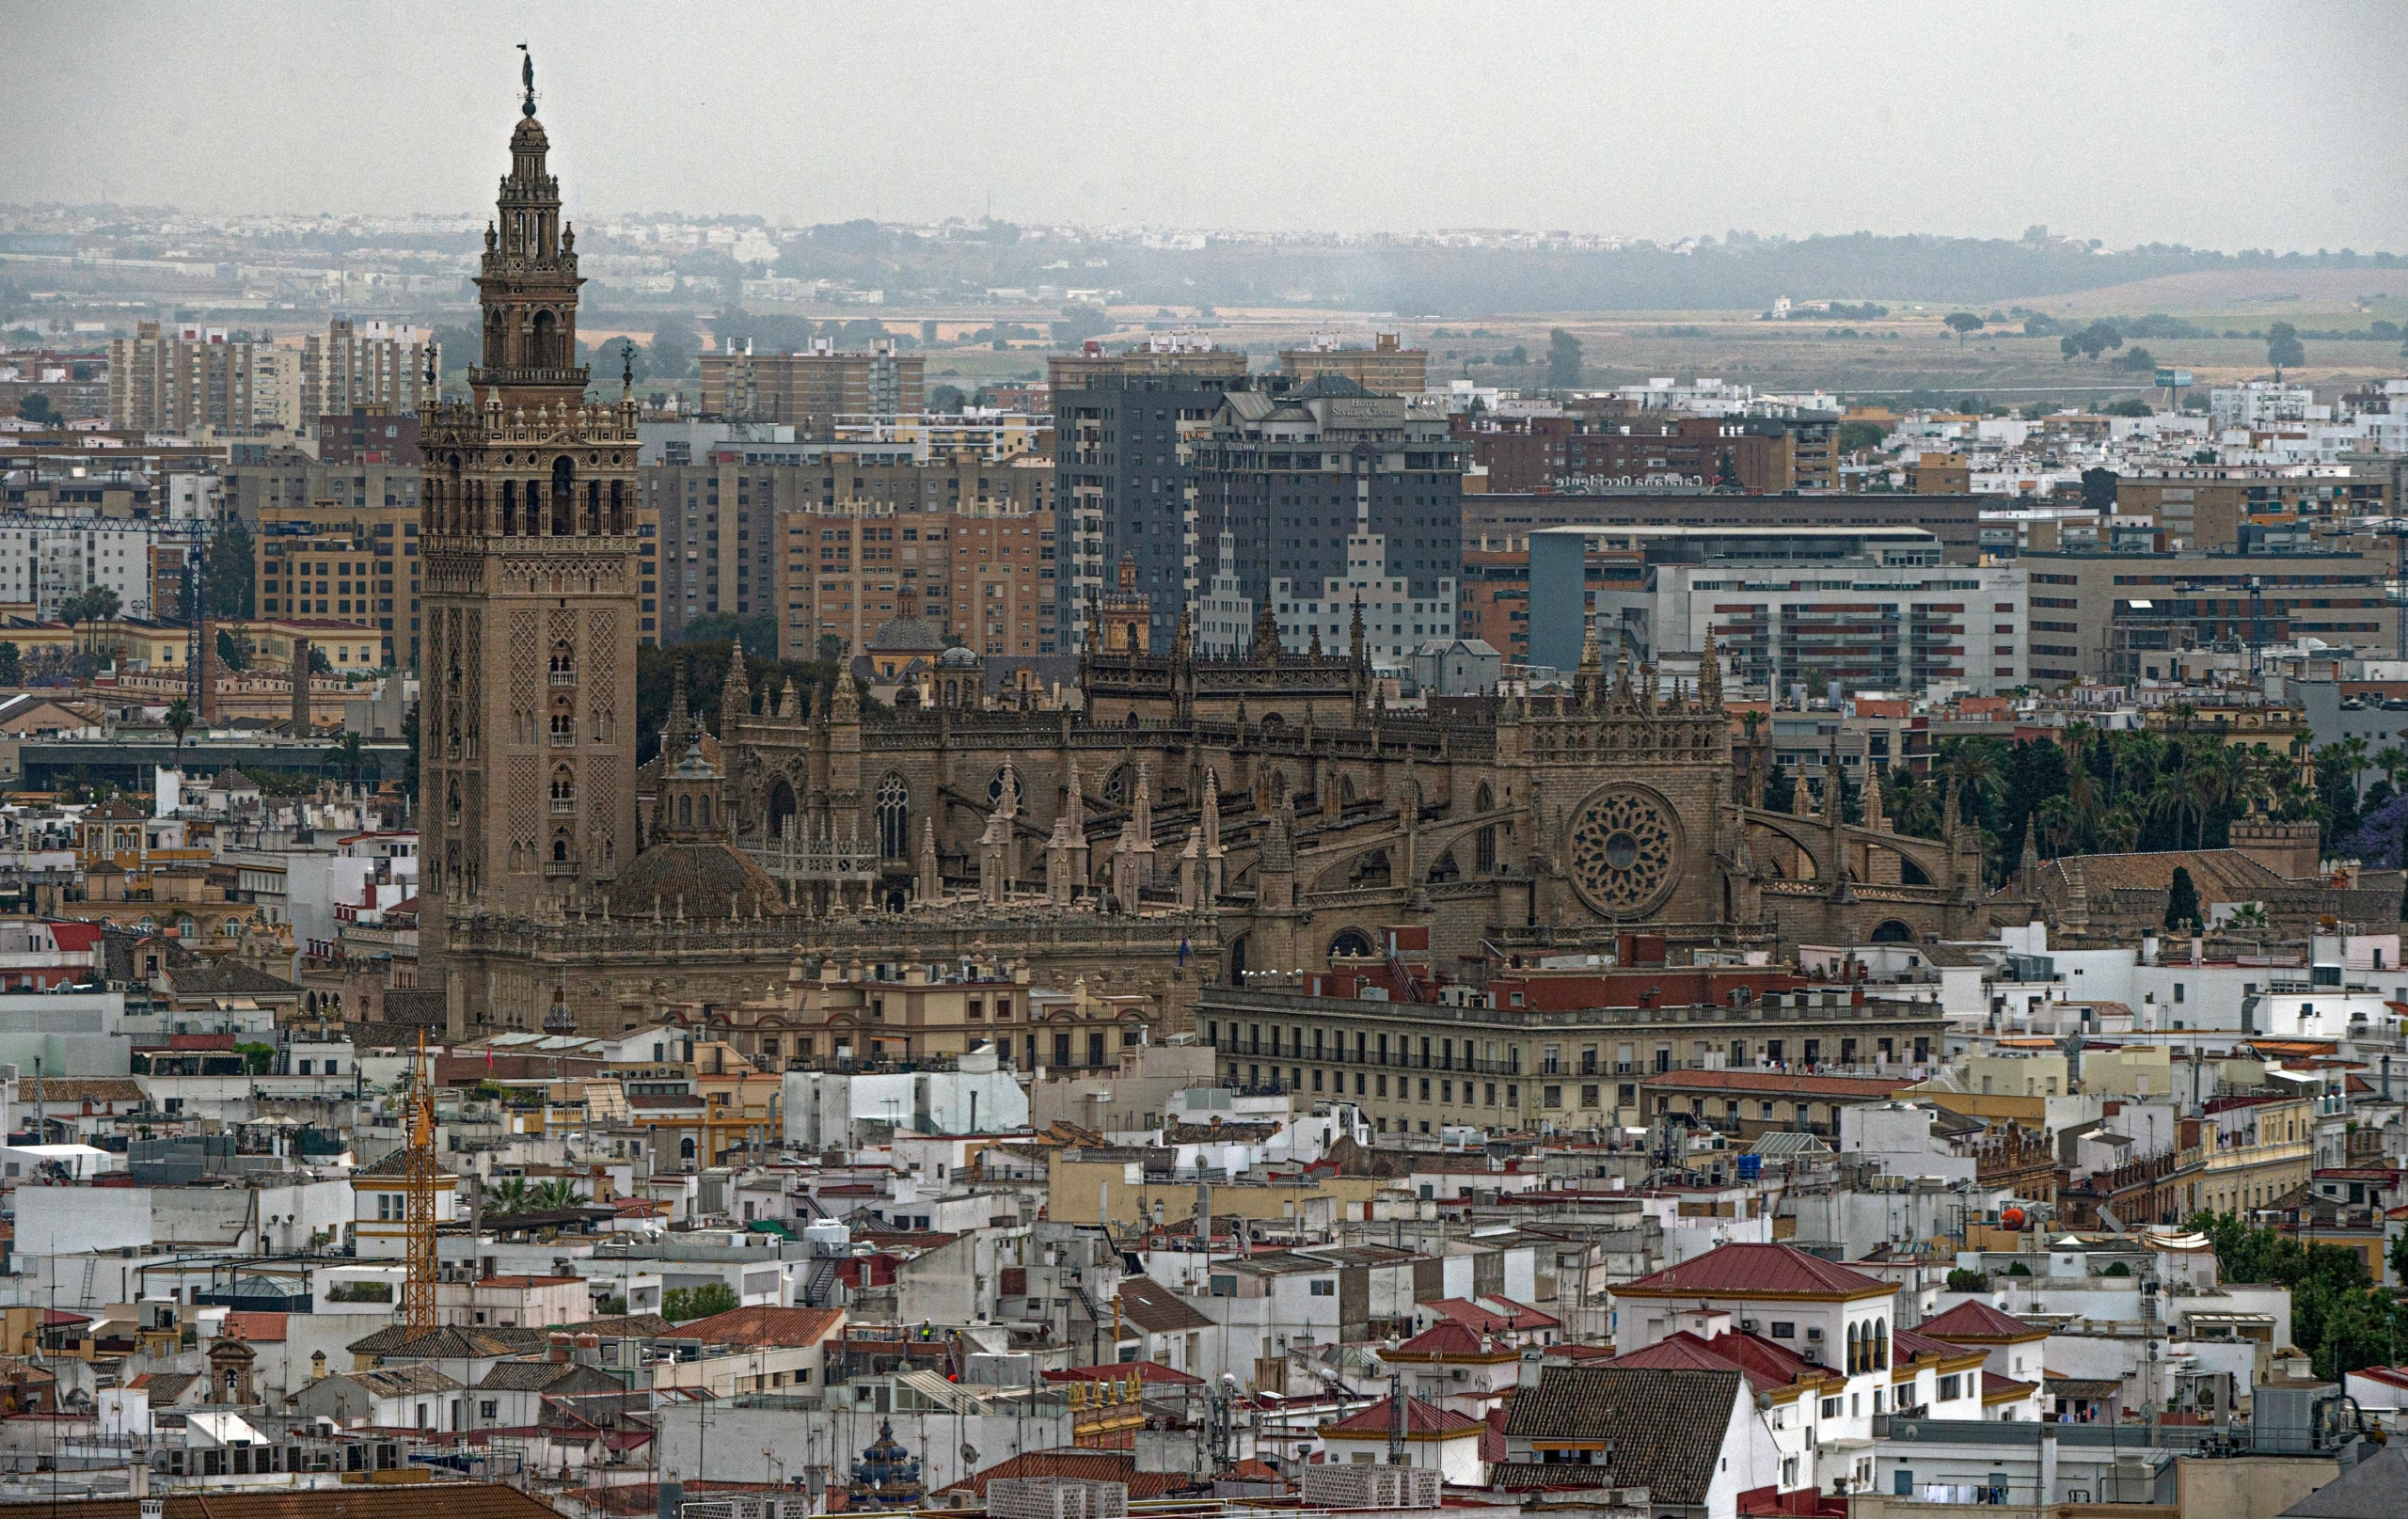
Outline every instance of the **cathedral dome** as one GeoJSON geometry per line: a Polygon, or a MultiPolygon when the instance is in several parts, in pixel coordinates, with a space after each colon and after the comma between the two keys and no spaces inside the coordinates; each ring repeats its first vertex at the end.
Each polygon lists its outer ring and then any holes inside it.
{"type": "Polygon", "coordinates": [[[866,650],[873,654],[936,656],[947,647],[944,629],[935,621],[916,615],[898,615],[882,622],[866,643],[866,650]]]}
{"type": "Polygon", "coordinates": [[[548,145],[547,134],[537,118],[525,115],[514,130],[511,147],[514,154],[547,152],[548,145]]]}
{"type": "Polygon", "coordinates": [[[666,840],[645,848],[608,888],[610,911],[618,917],[650,916],[657,903],[663,915],[674,915],[681,907],[688,918],[725,918],[733,897],[744,917],[758,911],[774,917],[789,911],[777,881],[738,848],[723,840],[683,837],[666,840]]]}

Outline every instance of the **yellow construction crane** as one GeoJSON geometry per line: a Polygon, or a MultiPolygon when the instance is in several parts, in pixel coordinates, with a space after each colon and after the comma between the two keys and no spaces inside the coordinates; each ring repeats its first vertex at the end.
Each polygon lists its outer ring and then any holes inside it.
{"type": "Polygon", "coordinates": [[[435,1202],[438,1181],[435,1140],[434,1087],[426,1059],[425,1035],[420,1031],[407,1091],[404,1117],[406,1130],[405,1200],[406,1273],[404,1296],[404,1321],[411,1330],[431,1330],[436,1326],[437,1241],[435,1202]]]}

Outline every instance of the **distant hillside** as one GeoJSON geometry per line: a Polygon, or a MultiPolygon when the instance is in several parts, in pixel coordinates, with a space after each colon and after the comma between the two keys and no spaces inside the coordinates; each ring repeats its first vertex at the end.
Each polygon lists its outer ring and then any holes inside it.
{"type": "MultiPolygon", "coordinates": [[[[1213,243],[1197,251],[1088,245],[1106,263],[1080,268],[1076,283],[1114,286],[1131,302],[1165,305],[1309,306],[1457,317],[1524,311],[1762,309],[1779,298],[1986,303],[2042,297],[2206,271],[2408,268],[2408,261],[2391,254],[2226,254],[2170,245],[2105,254],[2066,243],[1859,234],[1779,241],[1740,237],[1680,253],[1658,247],[1562,251],[1370,245],[1342,246],[1213,243]]],[[[1064,283],[1059,243],[1018,240],[1016,229],[997,229],[986,243],[939,242],[856,222],[816,229],[784,245],[777,272],[792,277],[846,279],[887,288],[949,291],[1064,283]]]]}

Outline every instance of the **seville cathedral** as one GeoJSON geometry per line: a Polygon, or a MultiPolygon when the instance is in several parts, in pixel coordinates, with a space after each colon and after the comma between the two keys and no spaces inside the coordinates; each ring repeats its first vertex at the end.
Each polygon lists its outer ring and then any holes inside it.
{"type": "Polygon", "coordinates": [[[1170,649],[1148,648],[1149,608],[1117,592],[1089,616],[1075,710],[990,709],[979,699],[866,708],[848,672],[821,702],[796,688],[752,690],[738,657],[715,716],[690,712],[679,688],[657,761],[635,764],[636,408],[624,378],[617,404],[590,404],[576,351],[578,261],[530,85],[479,277],[484,348],[467,400],[445,403],[425,428],[427,659],[423,714],[425,962],[441,983],[453,1036],[545,1027],[614,1033],[674,1005],[761,1005],[796,979],[879,977],[886,967],[1008,967],[1038,987],[1082,989],[1048,1017],[1144,1016],[1161,1033],[1189,1029],[1198,986],[1385,953],[1388,927],[1424,927],[1438,964],[1613,951],[1675,965],[1814,943],[1982,936],[1988,926],[1973,831],[1935,842],[1894,833],[1874,807],[1862,825],[1760,810],[1738,777],[1766,773],[1762,749],[1735,758],[1711,642],[1694,690],[1589,645],[1571,689],[1437,715],[1383,707],[1357,623],[1347,653],[1285,653],[1267,609],[1241,657],[1201,657],[1183,620],[1170,649]]]}

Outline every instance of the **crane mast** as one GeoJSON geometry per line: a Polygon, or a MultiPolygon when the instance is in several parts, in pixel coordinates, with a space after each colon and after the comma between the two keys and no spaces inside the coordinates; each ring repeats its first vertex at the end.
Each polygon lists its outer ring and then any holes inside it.
{"type": "Polygon", "coordinates": [[[431,1330],[436,1326],[437,1239],[435,1202],[437,1183],[433,1084],[426,1061],[425,1036],[420,1031],[404,1116],[406,1131],[405,1172],[405,1208],[406,1270],[404,1297],[404,1321],[411,1330],[431,1330]]]}

